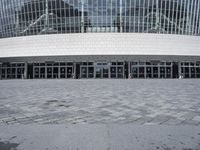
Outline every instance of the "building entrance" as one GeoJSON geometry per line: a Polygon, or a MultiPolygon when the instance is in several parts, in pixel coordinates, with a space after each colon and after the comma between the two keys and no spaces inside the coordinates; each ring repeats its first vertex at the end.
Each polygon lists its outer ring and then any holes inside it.
{"type": "Polygon", "coordinates": [[[109,68],[105,67],[96,67],[95,70],[96,78],[109,78],[109,68]]]}
{"type": "Polygon", "coordinates": [[[29,63],[31,62],[21,63],[12,62],[10,63],[6,62],[4,63],[0,63],[0,79],[22,79],[26,78],[31,79],[61,79],[59,78],[66,79],[70,79],[72,78],[77,79],[81,78],[90,79],[90,78],[105,79],[112,78],[110,79],[129,78],[139,78],[143,79],[148,78],[153,78],[157,79],[164,78],[200,78],[200,62],[164,62],[156,60],[145,62],[140,62],[135,61],[131,62],[115,61],[107,62],[103,61],[95,62],[89,61],[91,62],[55,62],[51,61],[47,62],[35,62],[29,63]]]}
{"type": "Polygon", "coordinates": [[[0,79],[20,79],[25,78],[25,64],[23,63],[4,63],[0,65],[0,79]]]}
{"type": "MultiPolygon", "coordinates": [[[[165,62],[153,61],[151,62],[131,62],[131,77],[134,78],[173,78],[173,70],[172,63],[170,62],[165,62]]],[[[176,73],[175,71],[174,73],[176,73]]]]}
{"type": "Polygon", "coordinates": [[[104,62],[98,62],[96,63],[95,64],[95,78],[109,78],[110,76],[109,71],[110,73],[109,69],[110,71],[110,63],[104,62]]]}
{"type": "Polygon", "coordinates": [[[94,63],[92,62],[82,62],[80,66],[80,78],[94,78],[94,63]]]}
{"type": "Polygon", "coordinates": [[[33,66],[33,78],[40,79],[45,78],[49,79],[56,78],[72,78],[73,76],[73,63],[53,63],[47,62],[49,63],[34,63],[33,66]]]}
{"type": "Polygon", "coordinates": [[[90,62],[82,62],[80,65],[80,78],[99,78],[97,79],[106,78],[123,78],[125,77],[124,72],[124,62],[94,62],[96,63],[90,62]]]}

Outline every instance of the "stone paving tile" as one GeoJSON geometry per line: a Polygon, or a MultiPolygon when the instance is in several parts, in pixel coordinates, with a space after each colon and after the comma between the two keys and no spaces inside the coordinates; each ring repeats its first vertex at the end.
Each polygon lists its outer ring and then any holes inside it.
{"type": "Polygon", "coordinates": [[[0,125],[3,124],[62,124],[69,123],[73,124],[90,123],[123,123],[146,124],[166,124],[174,125],[183,124],[200,125],[200,103],[199,98],[200,94],[200,80],[9,80],[5,81],[1,80],[0,83],[0,125]]]}
{"type": "Polygon", "coordinates": [[[174,118],[175,119],[170,119],[164,122],[163,125],[180,125],[184,123],[183,121],[185,120],[181,120],[174,118]]]}
{"type": "Polygon", "coordinates": [[[195,121],[200,122],[200,116],[196,116],[191,120],[195,121]]]}
{"type": "Polygon", "coordinates": [[[200,121],[190,120],[185,120],[180,124],[184,124],[185,126],[185,124],[190,125],[200,125],[200,121]]]}

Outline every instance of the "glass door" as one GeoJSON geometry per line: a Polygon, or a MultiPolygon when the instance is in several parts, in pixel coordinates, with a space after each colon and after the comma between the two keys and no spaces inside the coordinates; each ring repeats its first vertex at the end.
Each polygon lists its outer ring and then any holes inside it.
{"type": "Polygon", "coordinates": [[[73,67],[67,67],[67,78],[72,78],[73,76],[73,67]]]}
{"type": "Polygon", "coordinates": [[[102,78],[102,68],[98,67],[96,69],[95,67],[96,74],[96,78],[102,78]]]}
{"type": "Polygon", "coordinates": [[[103,78],[109,78],[109,69],[107,68],[102,68],[103,78]]]}

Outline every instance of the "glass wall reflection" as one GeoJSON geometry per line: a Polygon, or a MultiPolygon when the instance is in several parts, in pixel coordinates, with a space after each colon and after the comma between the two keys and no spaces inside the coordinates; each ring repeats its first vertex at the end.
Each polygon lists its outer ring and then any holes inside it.
{"type": "Polygon", "coordinates": [[[200,36],[200,0],[124,0],[0,0],[0,38],[31,35],[49,34],[72,33],[99,32],[125,32],[148,33],[173,34],[192,35],[200,36]]]}

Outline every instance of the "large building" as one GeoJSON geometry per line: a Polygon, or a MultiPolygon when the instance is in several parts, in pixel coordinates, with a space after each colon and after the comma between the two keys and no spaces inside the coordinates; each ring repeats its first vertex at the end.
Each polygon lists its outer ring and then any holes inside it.
{"type": "Polygon", "coordinates": [[[26,79],[53,78],[177,78],[181,77],[186,78],[200,78],[200,0],[0,0],[0,79],[15,79],[28,78],[26,79]]]}

